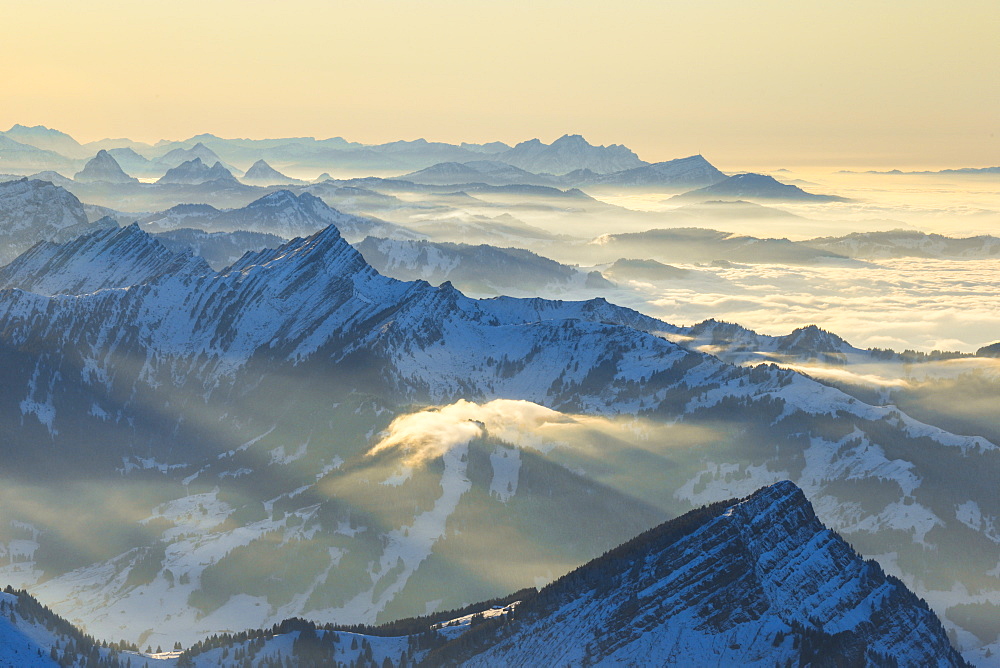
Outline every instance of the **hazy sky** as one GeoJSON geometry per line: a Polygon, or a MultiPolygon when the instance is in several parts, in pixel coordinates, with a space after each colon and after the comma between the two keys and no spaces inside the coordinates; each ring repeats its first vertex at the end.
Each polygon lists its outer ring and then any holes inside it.
{"type": "Polygon", "coordinates": [[[625,143],[652,162],[700,152],[719,165],[792,165],[979,166],[1000,164],[1000,3],[996,0],[819,1],[717,0],[612,2],[608,0],[399,0],[262,2],[241,0],[82,2],[1,0],[5,27],[0,49],[4,70],[0,91],[0,127],[41,124],[65,130],[82,141],[120,135],[147,141],[211,132],[223,136],[339,136],[368,143],[421,137],[444,141],[518,141],[536,136],[548,142],[565,133],[581,133],[593,143],[625,143]]]}

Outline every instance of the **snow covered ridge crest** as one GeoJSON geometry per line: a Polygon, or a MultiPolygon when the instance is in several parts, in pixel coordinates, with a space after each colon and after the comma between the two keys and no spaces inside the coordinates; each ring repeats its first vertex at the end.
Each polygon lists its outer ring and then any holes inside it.
{"type": "Polygon", "coordinates": [[[864,561],[847,543],[820,523],[802,492],[792,482],[782,481],[760,490],[743,500],[714,503],[657,527],[568,574],[518,606],[513,622],[480,626],[463,641],[439,649],[441,663],[474,666],[509,665],[719,665],[768,666],[790,663],[804,665],[837,657],[846,665],[966,666],[950,643],[940,622],[926,604],[872,561],[864,561]]]}
{"type": "Polygon", "coordinates": [[[8,586],[0,595],[0,663],[20,668],[58,666],[79,666],[87,668],[124,668],[133,658],[139,661],[140,657],[134,647],[121,646],[117,643],[99,643],[49,610],[24,591],[16,591],[8,586]]]}
{"type": "MultiPolygon", "coordinates": [[[[331,424],[326,414],[351,391],[370,393],[392,410],[406,406],[500,399],[523,400],[573,414],[642,415],[665,421],[723,416],[760,419],[758,438],[767,455],[760,466],[739,468],[748,451],[715,452],[711,460],[671,483],[670,494],[692,505],[748,493],[763,484],[790,477],[817,495],[835,483],[860,481],[888,487],[878,493],[894,503],[867,509],[836,503],[856,516],[822,513],[839,530],[892,539],[865,546],[871,556],[948,544],[954,497],[938,498],[940,489],[967,489],[986,517],[994,514],[978,487],[969,485],[967,472],[990,470],[994,449],[984,439],[960,436],[919,424],[889,407],[868,404],[799,375],[771,367],[741,368],[665,340],[655,332],[683,333],[662,322],[600,300],[569,302],[535,299],[469,299],[450,286],[399,282],[380,275],[331,227],[313,236],[246,256],[224,272],[158,273],[145,283],[77,295],[44,296],[15,289],[0,293],[0,328],[6,373],[0,415],[12,436],[6,451],[21,455],[23,470],[85,469],[104,476],[139,456],[187,469],[177,476],[185,481],[200,469],[206,457],[229,452],[272,431],[262,463],[249,455],[245,467],[220,463],[196,482],[211,486],[268,478],[269,449],[312,456],[320,463],[285,491],[318,484],[314,472],[352,451],[344,436],[346,420],[331,424]],[[334,377],[338,384],[307,396],[309,385],[279,378],[334,377]],[[912,455],[915,444],[929,452],[925,461],[912,455]],[[143,404],[162,407],[162,414],[148,416],[143,404]],[[920,520],[917,533],[905,533],[913,517],[920,520]],[[835,461],[837,479],[830,482],[828,461],[835,461]],[[27,447],[50,440],[54,450],[27,447]],[[190,418],[205,415],[211,430],[190,418]],[[361,367],[367,376],[341,374],[361,367]]],[[[479,487],[491,504],[516,507],[530,489],[514,471],[528,472],[528,454],[492,444],[482,463],[490,477],[479,487]]],[[[108,583],[90,581],[74,601],[98,600],[112,590],[108,583]]],[[[125,229],[120,249],[150,251],[141,231],[125,229]]],[[[85,276],[99,254],[81,252],[66,257],[81,266],[65,276],[85,276]]],[[[188,589],[170,588],[176,607],[159,613],[176,617],[188,608],[188,589]]],[[[391,570],[397,560],[376,561],[365,577],[421,573],[391,570]]],[[[336,604],[281,610],[281,618],[338,609],[336,604]]],[[[461,452],[444,462],[449,480],[461,481],[461,452]]],[[[61,609],[95,628],[91,610],[75,610],[61,609]]],[[[286,521],[280,513],[259,520],[262,527],[286,521]]],[[[379,589],[379,606],[398,589],[379,589]]],[[[118,576],[117,564],[110,557],[105,571],[118,576]]],[[[606,548],[606,544],[571,563],[578,563],[606,548]]],[[[381,543],[374,555],[393,556],[381,543]]],[[[358,427],[361,436],[378,422],[358,427]]],[[[851,486],[838,499],[856,496],[851,486]]],[[[279,615],[277,603],[264,614],[279,615]]],[[[227,618],[217,628],[234,628],[227,618]]],[[[149,626],[163,629],[163,618],[149,626]]]]}
{"type": "Polygon", "coordinates": [[[950,644],[941,623],[924,602],[872,561],[863,561],[848,544],[817,520],[808,501],[796,485],[783,480],[745,498],[714,503],[659,525],[569,573],[538,592],[530,589],[454,611],[390,623],[379,627],[318,625],[296,619],[241,636],[226,634],[193,646],[182,657],[188,666],[237,666],[242,659],[261,666],[280,658],[302,660],[308,647],[314,659],[332,665],[366,659],[365,665],[478,666],[516,665],[603,666],[827,665],[831,660],[846,666],[881,665],[959,667],[968,665],[950,644]]]}

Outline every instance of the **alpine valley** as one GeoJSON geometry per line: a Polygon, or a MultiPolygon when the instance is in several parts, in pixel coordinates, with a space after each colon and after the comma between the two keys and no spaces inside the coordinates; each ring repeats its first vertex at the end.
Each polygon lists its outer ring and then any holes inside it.
{"type": "Polygon", "coordinates": [[[208,135],[153,146],[115,140],[91,147],[53,130],[16,126],[0,137],[7,178],[0,189],[0,565],[0,658],[14,665],[655,665],[999,665],[1000,639],[1000,432],[994,419],[1000,372],[991,338],[963,353],[857,344],[806,320],[776,336],[726,321],[781,276],[900,274],[902,262],[996,263],[997,239],[900,230],[863,233],[857,194],[770,175],[724,173],[699,156],[649,164],[623,145],[593,146],[576,134],[545,143],[452,145],[418,141],[366,146],[339,139],[231,140],[208,135]],[[664,292],[715,296],[716,314],[689,324],[667,317],[664,292]],[[338,179],[313,176],[348,168],[399,174],[338,179]],[[634,199],[655,196],[658,206],[635,207],[634,199]]]}

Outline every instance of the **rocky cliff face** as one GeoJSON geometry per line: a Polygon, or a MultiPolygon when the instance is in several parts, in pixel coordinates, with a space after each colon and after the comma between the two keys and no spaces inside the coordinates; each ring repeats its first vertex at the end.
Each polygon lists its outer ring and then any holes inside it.
{"type": "MultiPolygon", "coordinates": [[[[37,505],[19,505],[16,485],[5,486],[4,518],[37,526],[38,546],[0,569],[16,586],[27,586],[92,631],[140,622],[142,631],[175,625],[189,633],[266,624],[306,613],[323,620],[378,620],[421,612],[448,590],[451,606],[551,577],[607,548],[612,536],[587,527],[641,527],[698,505],[743,494],[776,480],[793,479],[808,491],[823,517],[871,555],[901,554],[895,566],[921,588],[1000,587],[989,571],[1000,556],[992,539],[998,449],[984,438],[957,435],[919,423],[891,406],[871,405],[793,372],[767,366],[743,368],[666,339],[686,336],[681,329],[598,299],[582,302],[508,298],[470,299],[452,287],[396,281],[377,273],[332,227],[280,247],[247,254],[222,273],[169,253],[134,227],[85,238],[62,247],[42,246],[7,272],[9,289],[0,291],[0,426],[7,437],[0,445],[8,476],[70,490],[86,483],[91,505],[51,501],[60,513],[39,513],[37,505]],[[499,400],[534,403],[559,411],[552,423],[586,423],[596,416],[634,420],[635,441],[601,438],[597,449],[494,442],[436,457],[412,479],[394,477],[404,462],[365,455],[393,417],[427,404],[499,400]],[[93,542],[61,533],[60,518],[105,526],[121,492],[136,515],[104,528],[117,539],[93,542]],[[510,565],[500,548],[483,553],[476,544],[527,533],[537,538],[538,560],[510,565]],[[247,579],[248,564],[297,561],[308,555],[310,567],[272,587],[267,577],[247,579]],[[238,604],[246,591],[254,591],[252,608],[238,604]],[[580,498],[598,504],[580,513],[580,498]]],[[[836,353],[839,341],[811,330],[788,340],[788,346],[821,345],[836,353]]],[[[0,543],[10,556],[18,539],[0,523],[0,543]]]]}
{"type": "Polygon", "coordinates": [[[463,647],[442,651],[438,658],[445,664],[458,657],[467,666],[514,665],[720,665],[769,666],[781,664],[951,666],[964,665],[934,614],[898,580],[887,576],[875,562],[863,560],[835,533],[820,524],[800,489],[782,481],[731,505],[717,504],[659,527],[562,578],[516,608],[516,620],[502,627],[470,633],[463,647]]]}
{"type": "Polygon", "coordinates": [[[0,268],[0,288],[16,288],[24,291],[45,295],[63,294],[76,295],[86,294],[109,288],[121,288],[148,283],[157,277],[165,275],[188,277],[211,273],[210,267],[203,261],[184,254],[171,252],[149,235],[141,231],[136,223],[126,227],[103,227],[63,244],[48,242],[39,243],[5,267],[0,268]]]}
{"type": "Polygon", "coordinates": [[[192,648],[184,658],[194,666],[234,666],[245,657],[256,666],[291,657],[302,661],[308,648],[315,661],[357,663],[360,652],[362,665],[479,666],[516,665],[577,666],[784,666],[965,666],[932,611],[899,581],[886,575],[875,562],[862,560],[846,542],[819,522],[801,490],[785,480],[762,489],[747,498],[716,503],[661,524],[569,573],[541,590],[526,589],[506,597],[382,627],[320,627],[301,620],[287,620],[269,631],[251,632],[256,641],[228,636],[192,648]]]}
{"type": "Polygon", "coordinates": [[[68,191],[49,182],[31,179],[21,179],[0,183],[0,263],[7,263],[39,241],[54,239],[65,239],[87,232],[89,228],[88,219],[82,203],[68,191]]]}

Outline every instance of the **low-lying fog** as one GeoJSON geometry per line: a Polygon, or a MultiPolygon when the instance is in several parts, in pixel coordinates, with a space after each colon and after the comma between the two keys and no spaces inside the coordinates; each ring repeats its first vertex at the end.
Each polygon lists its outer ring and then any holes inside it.
{"type": "MultiPolygon", "coordinates": [[[[811,323],[839,334],[858,347],[974,352],[980,347],[1000,339],[1000,257],[994,249],[964,260],[947,257],[904,257],[812,262],[805,264],[679,261],[660,248],[635,244],[622,251],[624,257],[655,260],[688,271],[683,277],[656,279],[616,276],[610,263],[616,252],[600,258],[593,256],[589,246],[558,246],[511,242],[562,262],[596,267],[619,285],[613,292],[596,287],[565,291],[565,298],[600,296],[676,324],[691,324],[710,318],[735,322],[765,334],[779,335],[811,323]]],[[[688,224],[758,238],[787,238],[795,242],[854,233],[903,229],[960,238],[1000,234],[1000,181],[997,177],[842,173],[796,173],[784,171],[772,173],[785,183],[799,184],[810,192],[837,194],[850,198],[851,202],[813,203],[776,202],[765,205],[798,216],[693,220],[688,224]]],[[[631,218],[612,211],[588,215],[586,221],[573,225],[571,217],[554,217],[546,212],[513,211],[520,220],[555,233],[584,237],[605,221],[605,233],[639,232],[659,227],[656,213],[668,217],[679,209],[669,193],[595,191],[590,194],[602,202],[650,214],[650,218],[631,218]]],[[[678,227],[676,220],[662,227],[678,227]]]]}
{"type": "Polygon", "coordinates": [[[971,352],[1000,338],[1000,293],[997,289],[1000,260],[942,260],[913,258],[888,260],[859,267],[829,266],[759,265],[743,264],[731,267],[689,266],[693,277],[656,284],[630,280],[628,290],[608,298],[675,324],[691,324],[710,318],[735,322],[761,333],[779,335],[812,323],[842,336],[858,347],[971,352]]]}

